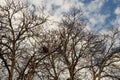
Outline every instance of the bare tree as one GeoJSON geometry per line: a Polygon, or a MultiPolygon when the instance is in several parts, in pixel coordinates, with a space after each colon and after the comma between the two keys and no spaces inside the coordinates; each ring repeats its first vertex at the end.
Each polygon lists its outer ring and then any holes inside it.
{"type": "Polygon", "coordinates": [[[118,45],[119,41],[116,40],[119,38],[118,34],[119,36],[119,31],[116,32],[116,31],[112,33],[111,32],[111,36],[110,34],[108,38],[108,35],[105,36],[104,34],[103,36],[101,35],[100,39],[98,38],[96,38],[100,40],[95,41],[97,40],[93,40],[95,43],[94,42],[95,46],[91,48],[91,52],[92,52],[91,58],[88,59],[88,63],[89,61],[90,63],[91,64],[89,69],[91,73],[93,80],[102,80],[104,78],[119,80],[119,76],[120,77],[118,73],[120,72],[119,71],[119,67],[117,67],[119,64],[120,60],[119,58],[120,48],[116,46],[116,41],[118,45]],[[117,70],[119,72],[117,73],[115,72],[113,72],[117,70]],[[116,64],[117,62],[118,64],[118,65],[116,64]],[[117,74],[114,74],[115,73],[117,74]]]}
{"type": "Polygon", "coordinates": [[[90,44],[89,39],[87,42],[88,37],[90,36],[89,32],[85,32],[85,25],[80,18],[82,18],[82,14],[81,10],[76,8],[72,8],[66,15],[65,13],[65,16],[62,21],[60,25],[61,25],[60,28],[60,33],[61,37],[60,39],[62,43],[61,51],[62,59],[61,61],[63,62],[65,67],[68,71],[68,73],[66,75],[70,74],[69,75],[69,80],[72,80],[81,79],[80,74],[80,72],[79,71],[85,67],[85,65],[83,61],[82,63],[82,58],[86,56],[86,55],[90,55],[85,51],[89,48],[89,42],[90,44]]]}
{"type": "Polygon", "coordinates": [[[36,12],[36,6],[32,5],[27,5],[22,2],[23,1],[14,0],[16,1],[11,0],[7,0],[4,5],[0,5],[0,65],[0,78],[3,79],[14,80],[12,79],[19,80],[38,80],[36,79],[43,80],[64,80],[62,79],[71,80],[80,80],[84,79],[91,80],[100,80],[104,79],[119,80],[120,78],[120,53],[120,45],[118,45],[119,41],[119,34],[120,36],[119,30],[113,30],[113,31],[110,35],[106,35],[96,34],[92,32],[87,30],[85,26],[85,18],[81,15],[83,15],[82,10],[74,7],[72,8],[68,12],[63,15],[62,21],[59,22],[58,29],[56,30],[46,30],[42,28],[47,21],[47,17],[48,18],[45,14],[43,9],[37,10],[41,12],[36,12]]]}
{"type": "MultiPolygon", "coordinates": [[[[4,69],[8,71],[3,71],[5,75],[10,79],[8,80],[14,80],[18,73],[19,75],[21,71],[19,71],[20,67],[19,69],[20,66],[23,67],[23,64],[21,63],[19,63],[19,59],[23,59],[20,57],[25,57],[23,56],[27,54],[22,54],[27,52],[25,51],[26,52],[22,52],[23,49],[23,51],[26,49],[24,48],[31,47],[27,45],[29,39],[34,36],[33,30],[34,31],[37,27],[41,27],[41,25],[45,23],[47,17],[41,11],[40,13],[36,15],[33,9],[32,11],[31,8],[27,5],[23,5],[25,4],[21,1],[14,0],[16,1],[11,0],[7,0],[6,2],[5,0],[5,5],[0,5],[0,20],[2,31],[1,33],[3,34],[2,39],[2,41],[0,43],[2,47],[1,50],[0,57],[3,63],[1,64],[6,68],[4,69]],[[9,76],[7,75],[8,73],[9,75],[9,76]]],[[[30,56],[33,54],[29,53],[29,57],[30,56]]]]}

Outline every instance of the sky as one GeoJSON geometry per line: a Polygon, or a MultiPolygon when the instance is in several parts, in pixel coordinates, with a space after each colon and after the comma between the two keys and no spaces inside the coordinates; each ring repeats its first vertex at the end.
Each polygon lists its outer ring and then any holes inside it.
{"type": "Polygon", "coordinates": [[[84,15],[88,20],[86,27],[90,30],[96,32],[96,33],[103,32],[104,32],[109,29],[110,30],[114,28],[115,27],[119,27],[120,29],[120,0],[26,0],[27,3],[42,7],[44,6],[45,9],[50,16],[51,21],[56,22],[60,20],[64,12],[69,11],[69,9],[73,6],[80,8],[81,8],[84,14],[84,15]]]}

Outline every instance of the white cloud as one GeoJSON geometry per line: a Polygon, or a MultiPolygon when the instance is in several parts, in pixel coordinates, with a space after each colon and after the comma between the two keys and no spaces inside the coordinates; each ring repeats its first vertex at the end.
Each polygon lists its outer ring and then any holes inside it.
{"type": "Polygon", "coordinates": [[[89,10],[91,12],[95,12],[96,10],[96,12],[100,10],[105,1],[103,0],[93,0],[95,1],[90,1],[92,2],[87,5],[87,10],[89,10]]]}
{"type": "Polygon", "coordinates": [[[5,0],[0,0],[0,5],[4,5],[5,4],[5,0]]]}
{"type": "MultiPolygon", "coordinates": [[[[83,8],[85,16],[88,18],[89,22],[88,26],[89,24],[92,31],[92,29],[94,29],[97,31],[97,29],[100,29],[101,28],[102,30],[101,26],[102,28],[105,23],[106,18],[110,16],[111,15],[107,14],[105,15],[100,13],[101,10],[103,5],[104,5],[105,1],[106,0],[93,0],[95,1],[91,1],[89,4],[85,5],[84,6],[83,8]]],[[[93,30],[93,31],[94,31],[95,30],[93,30]]]]}
{"type": "Polygon", "coordinates": [[[27,1],[34,4],[38,6],[39,5],[44,1],[42,0],[25,0],[27,1]]]}
{"type": "Polygon", "coordinates": [[[120,15],[120,7],[118,7],[116,8],[114,13],[117,15],[120,15]]]}
{"type": "Polygon", "coordinates": [[[89,27],[96,27],[94,26],[98,25],[96,28],[100,26],[104,25],[106,19],[109,15],[110,14],[105,15],[101,14],[100,11],[106,0],[94,0],[87,4],[82,3],[82,1],[78,0],[30,0],[31,2],[37,5],[40,5],[41,4],[45,6],[48,12],[49,13],[51,13],[49,14],[53,16],[50,18],[55,20],[53,21],[57,20],[56,21],[60,20],[61,16],[60,18],[62,12],[64,12],[68,11],[71,6],[76,6],[82,8],[83,11],[85,16],[89,19],[90,22],[89,27]],[[52,9],[52,5],[54,4],[59,6],[59,8],[57,8],[54,12],[52,9]]]}
{"type": "Polygon", "coordinates": [[[120,7],[117,7],[114,12],[116,14],[116,18],[114,22],[112,24],[116,26],[114,27],[116,27],[120,26],[120,7]]]}
{"type": "Polygon", "coordinates": [[[116,18],[114,22],[111,23],[116,27],[120,27],[120,16],[116,16],[116,18]]]}

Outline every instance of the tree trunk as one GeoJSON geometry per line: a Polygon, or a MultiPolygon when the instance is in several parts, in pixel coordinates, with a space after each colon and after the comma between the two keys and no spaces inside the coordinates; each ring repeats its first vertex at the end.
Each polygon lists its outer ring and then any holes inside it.
{"type": "Polygon", "coordinates": [[[72,66],[69,68],[70,80],[74,80],[74,67],[72,66]]]}
{"type": "Polygon", "coordinates": [[[12,60],[11,69],[10,68],[9,80],[12,80],[14,72],[15,60],[15,43],[13,43],[12,56],[11,55],[12,60]]]}
{"type": "Polygon", "coordinates": [[[101,69],[98,74],[98,80],[101,80],[101,69]]]}

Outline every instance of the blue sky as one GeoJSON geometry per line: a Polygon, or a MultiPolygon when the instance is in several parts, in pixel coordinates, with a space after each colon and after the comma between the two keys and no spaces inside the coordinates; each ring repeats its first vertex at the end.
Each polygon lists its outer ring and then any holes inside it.
{"type": "Polygon", "coordinates": [[[64,12],[68,11],[71,6],[74,6],[79,7],[83,10],[84,14],[84,16],[90,21],[88,22],[86,27],[91,30],[97,32],[103,31],[103,32],[107,29],[112,29],[114,27],[120,27],[119,24],[120,26],[120,0],[27,0],[34,4],[39,6],[42,5],[43,5],[48,12],[52,17],[51,20],[52,18],[55,22],[56,21],[60,20],[61,17],[63,12],[64,12]]]}

